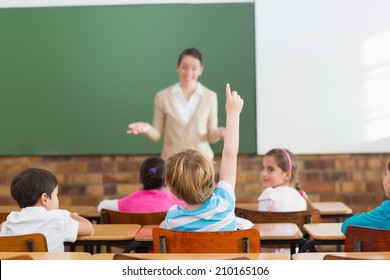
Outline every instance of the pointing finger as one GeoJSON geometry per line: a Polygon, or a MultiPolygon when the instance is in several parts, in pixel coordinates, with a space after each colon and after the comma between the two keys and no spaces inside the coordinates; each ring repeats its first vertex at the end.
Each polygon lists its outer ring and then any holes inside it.
{"type": "Polygon", "coordinates": [[[230,84],[228,82],[226,85],[226,98],[230,98],[231,94],[230,84]]]}

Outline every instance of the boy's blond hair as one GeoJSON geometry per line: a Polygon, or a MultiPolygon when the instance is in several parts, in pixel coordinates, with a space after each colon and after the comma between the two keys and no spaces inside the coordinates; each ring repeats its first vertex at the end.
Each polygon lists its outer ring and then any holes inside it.
{"type": "Polygon", "coordinates": [[[183,149],[183,150],[169,157],[166,162],[164,172],[166,183],[172,192],[178,198],[189,204],[201,204],[212,194],[215,188],[215,183],[214,181],[215,173],[212,161],[203,153],[194,149],[183,149]]]}

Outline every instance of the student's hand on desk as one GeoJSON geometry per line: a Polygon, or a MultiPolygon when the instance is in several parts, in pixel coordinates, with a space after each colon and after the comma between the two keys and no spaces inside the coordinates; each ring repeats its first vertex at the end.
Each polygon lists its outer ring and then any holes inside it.
{"type": "Polygon", "coordinates": [[[128,128],[127,133],[130,134],[143,134],[147,133],[150,127],[150,126],[148,123],[144,122],[136,122],[128,125],[128,128]]]}

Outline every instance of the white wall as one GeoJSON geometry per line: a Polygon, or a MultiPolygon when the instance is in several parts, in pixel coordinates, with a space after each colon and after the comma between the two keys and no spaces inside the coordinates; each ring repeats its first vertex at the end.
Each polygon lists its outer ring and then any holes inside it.
{"type": "Polygon", "coordinates": [[[286,147],[299,154],[336,153],[373,153],[390,151],[390,0],[261,0],[256,4],[257,105],[258,151],[261,155],[274,147],[286,147]]]}

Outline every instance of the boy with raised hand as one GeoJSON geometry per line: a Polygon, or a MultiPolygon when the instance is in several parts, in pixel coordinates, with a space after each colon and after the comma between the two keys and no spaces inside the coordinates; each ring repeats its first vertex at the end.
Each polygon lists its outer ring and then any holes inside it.
{"type": "Polygon", "coordinates": [[[186,206],[185,208],[175,205],[170,208],[164,221],[161,226],[168,229],[190,231],[227,231],[236,229],[236,219],[234,211],[235,207],[235,189],[237,166],[237,157],[239,145],[239,120],[243,105],[243,101],[236,91],[231,92],[230,85],[226,84],[226,125],[224,143],[221,162],[220,173],[220,180],[215,187],[215,173],[212,161],[204,154],[197,150],[191,149],[185,149],[169,157],[166,163],[165,172],[166,184],[177,197],[185,202],[186,206]]]}

